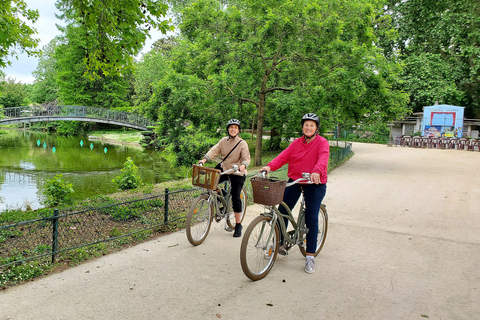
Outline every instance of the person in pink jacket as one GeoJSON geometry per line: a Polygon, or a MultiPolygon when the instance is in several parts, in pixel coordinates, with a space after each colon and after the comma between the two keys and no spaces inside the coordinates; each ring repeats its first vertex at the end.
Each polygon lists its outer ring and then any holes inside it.
{"type": "MultiPolygon", "coordinates": [[[[314,184],[306,184],[298,183],[286,188],[283,199],[289,208],[293,208],[296,204],[301,194],[300,188],[303,188],[305,200],[306,209],[305,213],[306,225],[309,231],[306,238],[307,252],[305,268],[305,272],[310,274],[315,272],[315,265],[314,256],[317,244],[318,222],[318,214],[321,204],[326,193],[327,174],[329,155],[329,142],[318,134],[318,130],[320,125],[320,121],[317,115],[313,113],[306,113],[301,120],[303,136],[296,139],[283,151],[266,166],[260,169],[267,172],[276,171],[288,162],[288,172],[289,182],[302,177],[302,173],[306,172],[310,173],[311,180],[314,184]]],[[[282,244],[279,250],[279,254],[287,254],[282,244]]],[[[286,213],[284,208],[280,205],[279,212],[286,213]]],[[[284,222],[288,223],[287,218],[284,222]]]]}

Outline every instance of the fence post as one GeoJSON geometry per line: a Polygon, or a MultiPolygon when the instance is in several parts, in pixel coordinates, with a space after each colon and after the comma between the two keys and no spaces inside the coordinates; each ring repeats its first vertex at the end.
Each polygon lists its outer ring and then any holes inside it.
{"type": "Polygon", "coordinates": [[[52,224],[53,228],[52,241],[52,263],[56,262],[55,261],[57,249],[58,241],[58,209],[54,209],[54,212],[52,224]]]}
{"type": "Polygon", "coordinates": [[[168,221],[169,202],[169,190],[167,187],[165,190],[165,206],[164,219],[164,223],[167,223],[168,221]]]}

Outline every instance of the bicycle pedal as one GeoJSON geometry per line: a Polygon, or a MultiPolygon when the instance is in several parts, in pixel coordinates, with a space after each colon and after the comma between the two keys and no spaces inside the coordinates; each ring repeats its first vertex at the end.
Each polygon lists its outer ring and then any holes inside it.
{"type": "Polygon", "coordinates": [[[234,231],[234,229],[227,226],[226,228],[225,226],[225,230],[228,232],[230,232],[234,231]]]}

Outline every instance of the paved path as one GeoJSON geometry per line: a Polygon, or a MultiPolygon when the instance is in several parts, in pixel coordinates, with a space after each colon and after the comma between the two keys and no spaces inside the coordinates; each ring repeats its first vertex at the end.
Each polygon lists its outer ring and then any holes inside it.
{"type": "MultiPolygon", "coordinates": [[[[239,263],[239,239],[234,238],[215,223],[204,245],[194,247],[189,244],[183,230],[49,276],[0,292],[0,319],[269,319],[480,319],[480,165],[480,153],[475,152],[387,147],[382,145],[354,144],[353,149],[356,154],[351,160],[330,174],[326,200],[330,220],[327,241],[317,260],[317,272],[311,276],[303,272],[304,260],[298,249],[294,248],[288,256],[279,258],[269,275],[261,281],[253,282],[245,277],[239,263]]],[[[260,206],[250,206],[247,219],[251,220],[260,210],[260,206]]]]}

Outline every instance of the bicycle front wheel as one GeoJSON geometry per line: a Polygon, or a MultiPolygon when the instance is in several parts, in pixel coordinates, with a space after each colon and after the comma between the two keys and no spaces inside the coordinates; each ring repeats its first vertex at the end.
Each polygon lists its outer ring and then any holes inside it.
{"type": "MultiPolygon", "coordinates": [[[[240,195],[240,198],[242,202],[242,212],[241,216],[240,223],[243,222],[245,215],[247,204],[247,193],[245,188],[242,188],[240,195]]],[[[230,199],[227,212],[230,212],[229,218],[227,220],[227,224],[230,228],[234,229],[236,224],[236,219],[234,213],[233,215],[234,210],[233,212],[232,200],[230,199]]]]}
{"type": "Polygon", "coordinates": [[[272,217],[262,216],[262,215],[255,218],[250,224],[245,232],[242,240],[240,254],[241,266],[244,273],[248,278],[254,281],[264,278],[269,272],[273,266],[277,256],[279,244],[279,232],[277,224],[272,223],[272,217]]]}
{"type": "Polygon", "coordinates": [[[200,245],[206,238],[209,232],[213,218],[213,209],[209,202],[209,195],[199,195],[193,202],[191,206],[187,217],[186,224],[186,232],[187,238],[190,243],[195,246],[200,245]]]}
{"type": "MultiPolygon", "coordinates": [[[[316,257],[322,249],[325,242],[328,228],[328,217],[326,207],[322,204],[319,211],[318,218],[318,228],[317,239],[316,250],[314,256],[316,257]]],[[[303,245],[299,246],[301,252],[303,256],[306,256],[306,240],[304,240],[303,245]]],[[[299,226],[304,228],[306,227],[305,220],[305,215],[299,225],[299,226]]]]}

